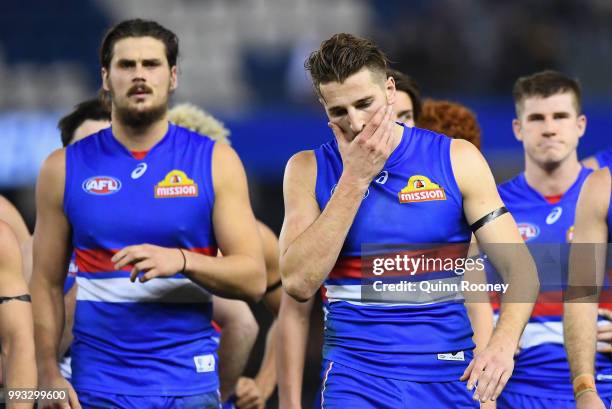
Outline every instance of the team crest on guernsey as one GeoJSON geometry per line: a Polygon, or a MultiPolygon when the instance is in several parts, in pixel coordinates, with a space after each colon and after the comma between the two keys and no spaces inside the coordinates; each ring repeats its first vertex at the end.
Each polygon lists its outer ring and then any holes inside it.
{"type": "Polygon", "coordinates": [[[429,178],[421,175],[415,175],[410,177],[406,186],[398,193],[399,201],[401,204],[408,203],[422,202],[429,201],[446,200],[446,195],[444,189],[437,184],[432,182],[429,178]]]}
{"type": "Polygon", "coordinates": [[[95,176],[87,179],[83,182],[82,187],[84,191],[90,194],[95,195],[108,195],[113,194],[117,192],[121,189],[121,183],[118,179],[108,176],[95,176]]]}
{"type": "Polygon", "coordinates": [[[164,179],[155,186],[155,198],[166,198],[189,197],[198,197],[198,186],[194,181],[187,176],[185,172],[178,170],[172,170],[166,175],[164,179]]]}

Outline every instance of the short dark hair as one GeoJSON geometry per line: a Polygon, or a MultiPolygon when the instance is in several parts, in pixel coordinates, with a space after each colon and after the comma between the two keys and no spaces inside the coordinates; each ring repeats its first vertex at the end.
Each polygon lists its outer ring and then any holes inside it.
{"type": "Polygon", "coordinates": [[[57,126],[60,131],[62,143],[64,147],[68,146],[74,137],[74,134],[77,128],[83,124],[87,120],[111,120],[111,115],[106,105],[98,98],[94,98],[80,103],[75,106],[72,112],[60,119],[57,126]]]}
{"type": "Polygon", "coordinates": [[[170,67],[176,66],[177,62],[179,47],[178,37],[171,31],[167,29],[155,21],[139,19],[132,19],[121,22],[110,29],[106,34],[102,42],[100,50],[100,62],[102,67],[108,69],[113,55],[113,49],[116,42],[122,39],[130,37],[152,37],[159,40],[164,43],[168,63],[170,67]]]}
{"type": "Polygon", "coordinates": [[[519,78],[514,85],[513,94],[517,116],[520,116],[520,105],[527,97],[538,96],[544,98],[560,93],[570,92],[574,94],[576,113],[580,115],[582,111],[581,102],[581,87],[578,80],[567,76],[559,72],[551,70],[545,70],[528,76],[524,76],[519,78]]]}
{"type": "Polygon", "coordinates": [[[411,100],[413,107],[413,117],[415,122],[418,120],[422,111],[422,103],[420,90],[415,80],[411,77],[399,71],[392,69],[387,69],[387,77],[393,77],[395,81],[396,90],[404,92],[408,94],[411,100]]]}
{"type": "Polygon", "coordinates": [[[374,71],[379,71],[384,75],[388,66],[388,60],[386,56],[372,41],[345,33],[339,33],[322,42],[319,49],[311,53],[305,62],[305,69],[309,71],[316,91],[320,94],[320,85],[325,83],[334,82],[342,83],[350,76],[366,67],[374,71]]]}

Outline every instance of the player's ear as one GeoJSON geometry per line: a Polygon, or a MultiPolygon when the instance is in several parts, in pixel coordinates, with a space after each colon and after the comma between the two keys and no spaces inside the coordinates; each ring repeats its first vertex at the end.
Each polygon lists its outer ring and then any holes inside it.
{"type": "Polygon", "coordinates": [[[171,74],[170,79],[170,90],[172,91],[176,89],[178,85],[177,67],[176,65],[172,67],[170,71],[171,74]]]}
{"type": "Polygon", "coordinates": [[[385,85],[385,89],[387,100],[389,104],[394,104],[397,90],[396,89],[394,77],[390,76],[386,78],[385,85]]]}
{"type": "Polygon", "coordinates": [[[101,70],[102,86],[105,92],[106,91],[110,91],[110,89],[108,83],[108,71],[106,68],[102,67],[101,70]]]}
{"type": "Polygon", "coordinates": [[[512,127],[515,138],[519,141],[523,141],[522,133],[521,135],[522,130],[521,123],[519,119],[515,118],[512,122],[512,127]]]}
{"type": "Polygon", "coordinates": [[[578,133],[579,138],[583,136],[586,130],[587,123],[587,119],[585,115],[584,114],[580,114],[577,119],[577,123],[579,134],[578,133]]]}

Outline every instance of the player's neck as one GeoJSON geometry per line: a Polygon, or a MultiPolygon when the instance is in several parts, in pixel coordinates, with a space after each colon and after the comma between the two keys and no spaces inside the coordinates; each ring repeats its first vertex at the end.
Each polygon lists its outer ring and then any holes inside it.
{"type": "Polygon", "coordinates": [[[403,133],[404,133],[404,127],[400,125],[396,124],[394,124],[393,134],[391,138],[392,146],[392,152],[398,147],[401,142],[403,133]]]}
{"type": "Polygon", "coordinates": [[[582,168],[577,158],[568,158],[557,166],[549,168],[544,167],[538,164],[526,157],[525,177],[528,184],[534,189],[544,196],[555,196],[564,194],[575,182],[582,168]]]}
{"type": "Polygon", "coordinates": [[[112,131],[115,138],[130,151],[148,151],[160,141],[165,135],[167,133],[169,124],[167,118],[164,116],[163,118],[145,127],[139,128],[131,127],[117,120],[112,120],[112,131]]]}

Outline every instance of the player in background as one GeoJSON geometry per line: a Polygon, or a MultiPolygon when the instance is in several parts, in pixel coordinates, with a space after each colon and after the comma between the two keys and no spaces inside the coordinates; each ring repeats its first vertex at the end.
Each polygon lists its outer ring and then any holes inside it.
{"type": "Polygon", "coordinates": [[[336,34],[308,57],[306,65],[328,117],[335,139],[315,151],[300,152],[290,159],[285,174],[285,219],[281,236],[281,273],[285,290],[297,300],[308,300],[323,283],[329,300],[324,351],[326,371],[322,389],[322,403],[327,407],[478,407],[461,381],[466,379],[468,391],[478,384],[473,399],[485,402],[498,396],[512,372],[514,350],[533,306],[528,300],[538,289],[535,267],[511,216],[506,214],[487,165],[477,149],[467,142],[396,124],[391,117],[396,88],[393,79],[386,76],[386,59],[373,43],[348,34],[336,34]],[[440,298],[426,305],[393,303],[378,306],[361,303],[361,286],[349,284],[361,269],[348,261],[359,260],[362,242],[393,241],[404,243],[469,243],[472,230],[480,244],[499,267],[510,288],[506,295],[499,322],[486,348],[471,360],[472,330],[462,302],[447,302],[440,298]],[[405,189],[445,189],[445,198],[403,207],[402,199],[409,201],[422,195],[400,194],[405,189]],[[496,251],[488,243],[501,242],[516,243],[514,255],[496,251]],[[512,298],[526,295],[527,303],[506,302],[512,298]],[[408,225],[419,219],[422,228],[414,229],[408,225]],[[438,318],[430,321],[422,318],[432,313],[438,318]],[[446,350],[454,351],[451,357],[445,354],[446,350]],[[433,161],[429,157],[447,159],[433,161]],[[374,224],[363,220],[378,220],[374,224]],[[365,383],[368,388],[356,388],[365,383]],[[389,393],[390,387],[399,393],[389,393]]]}
{"type": "MultiPolygon", "coordinates": [[[[499,185],[499,193],[516,220],[524,240],[530,245],[538,266],[542,290],[535,308],[523,334],[515,361],[515,372],[498,400],[498,408],[573,408],[575,404],[570,378],[569,368],[563,345],[561,283],[567,270],[567,253],[565,245],[571,241],[575,222],[576,206],[581,188],[591,171],[581,166],[577,156],[577,146],[585,131],[587,121],[581,109],[581,91],[579,82],[556,71],[542,71],[529,76],[519,78],[514,86],[513,95],[517,115],[513,122],[513,130],[516,138],[524,145],[525,171],[509,181],[499,185]],[[555,254],[554,263],[548,263],[550,254],[555,254]]],[[[602,354],[600,364],[606,365],[602,354]]]]}
{"type": "MultiPolygon", "coordinates": [[[[250,205],[244,171],[236,154],[230,148],[167,122],[167,99],[177,83],[178,40],[174,34],[155,22],[136,19],[121,22],[108,32],[101,47],[102,81],[112,100],[112,127],[51,154],[43,166],[37,186],[37,220],[34,244],[34,272],[32,282],[38,360],[41,386],[71,387],[60,376],[56,360],[63,319],[62,286],[66,272],[66,263],[74,245],[79,269],[73,352],[73,384],[84,406],[157,407],[174,406],[215,407],[219,405],[217,367],[211,322],[210,294],[200,287],[221,295],[254,300],[264,294],[265,282],[261,245],[250,205]],[[226,257],[215,258],[217,244],[226,257]]],[[[72,389],[70,406],[81,407],[72,389]]]]}
{"type": "Polygon", "coordinates": [[[610,169],[606,166],[593,172],[584,183],[577,206],[575,227],[570,256],[569,275],[569,288],[565,296],[563,321],[564,329],[565,347],[571,371],[571,378],[577,409],[607,409],[612,406],[612,398],[609,394],[612,377],[609,361],[611,351],[610,323],[598,327],[598,313],[609,319],[609,312],[598,308],[603,302],[608,310],[612,307],[607,274],[610,269],[609,247],[612,242],[612,208],[611,204],[612,188],[610,169]],[[601,350],[606,353],[607,361],[605,366],[601,368],[601,350]]]}
{"type": "Polygon", "coordinates": [[[434,132],[443,134],[454,139],[463,139],[473,144],[476,148],[481,149],[481,130],[478,121],[474,112],[467,107],[459,103],[446,100],[438,100],[427,98],[423,101],[422,108],[422,112],[416,124],[417,127],[434,131],[434,132]]]}
{"type": "MultiPolygon", "coordinates": [[[[312,298],[305,302],[299,302],[283,291],[278,321],[279,350],[276,361],[277,369],[279,374],[278,381],[279,404],[281,409],[297,409],[302,407],[302,389],[304,365],[311,313],[314,299],[312,298]]],[[[418,86],[412,77],[398,71],[389,69],[386,77],[392,77],[396,85],[396,98],[393,105],[394,111],[394,120],[412,128],[418,120],[422,109],[421,94],[418,86]]]]}
{"type": "Polygon", "coordinates": [[[8,223],[0,220],[0,331],[3,369],[4,392],[8,408],[32,408],[33,404],[26,401],[22,403],[7,400],[16,391],[27,388],[36,388],[37,382],[31,302],[27,284],[22,272],[22,258],[19,242],[14,231],[8,223]]]}

